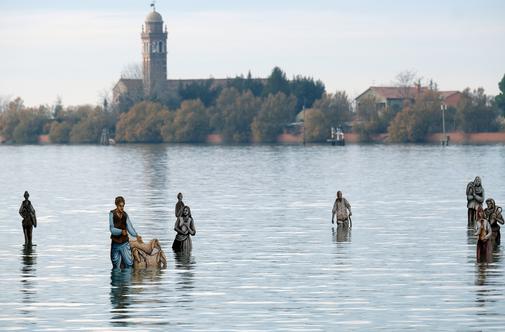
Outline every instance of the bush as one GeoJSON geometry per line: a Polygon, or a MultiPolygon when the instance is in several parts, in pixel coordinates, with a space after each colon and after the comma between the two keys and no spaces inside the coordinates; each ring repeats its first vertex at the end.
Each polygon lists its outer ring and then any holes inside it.
{"type": "Polygon", "coordinates": [[[127,113],[121,115],[116,127],[116,135],[115,137],[118,142],[126,142],[159,143],[163,141],[161,133],[161,128],[169,118],[169,111],[160,104],[146,101],[144,101],[134,105],[127,113]]]}

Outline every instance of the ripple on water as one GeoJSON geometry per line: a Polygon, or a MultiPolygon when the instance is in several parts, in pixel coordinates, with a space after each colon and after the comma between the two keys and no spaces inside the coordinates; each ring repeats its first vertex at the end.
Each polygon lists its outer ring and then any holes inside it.
{"type": "Polygon", "coordinates": [[[112,147],[84,146],[0,147],[2,155],[9,163],[1,163],[0,210],[0,266],[0,330],[37,330],[150,331],[154,330],[231,331],[324,331],[339,330],[501,330],[505,322],[505,285],[502,248],[496,251],[491,264],[475,264],[475,236],[466,229],[465,184],[478,174],[482,176],[486,192],[505,206],[505,177],[490,177],[500,172],[505,160],[505,147],[487,146],[452,147],[442,150],[437,146],[348,146],[337,151],[334,147],[214,146],[119,145],[112,147]],[[126,207],[138,232],[146,239],[158,238],[166,252],[169,262],[166,270],[115,273],[110,270],[108,216],[114,197],[120,194],[126,197],[126,207]],[[178,191],[184,192],[184,201],[191,206],[197,229],[191,257],[174,256],[170,248],[173,238],[173,209],[178,191]],[[33,235],[37,246],[23,249],[19,213],[20,188],[28,188],[40,222],[33,235]],[[330,212],[335,194],[340,188],[353,206],[353,229],[346,229],[331,226],[330,212]],[[469,163],[468,155],[477,155],[487,163],[469,163]]]}

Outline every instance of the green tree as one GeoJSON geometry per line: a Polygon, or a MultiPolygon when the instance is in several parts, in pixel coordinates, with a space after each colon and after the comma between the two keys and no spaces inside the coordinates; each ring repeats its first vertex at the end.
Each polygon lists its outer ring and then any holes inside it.
{"type": "Polygon", "coordinates": [[[427,90],[421,94],[411,106],[407,105],[401,112],[397,113],[395,117],[388,127],[388,132],[390,141],[399,143],[412,142],[421,142],[425,141],[428,134],[440,130],[440,96],[437,90],[427,90]]]}
{"type": "Polygon", "coordinates": [[[277,140],[277,136],[281,134],[286,125],[294,120],[294,111],[296,104],[296,98],[293,96],[287,96],[283,93],[276,93],[278,94],[268,96],[263,102],[260,110],[254,118],[251,128],[252,128],[253,140],[256,142],[274,142],[277,140]]]}
{"type": "Polygon", "coordinates": [[[345,91],[338,91],[334,94],[326,94],[320,99],[314,102],[313,108],[321,110],[325,116],[325,118],[329,131],[331,126],[337,127],[338,126],[342,126],[345,122],[350,121],[352,117],[352,112],[351,103],[345,91]]]}
{"type": "Polygon", "coordinates": [[[305,138],[307,142],[319,142],[323,141],[329,137],[330,130],[326,121],[326,117],[324,113],[319,109],[306,109],[305,122],[305,138]]]}
{"type": "Polygon", "coordinates": [[[224,140],[228,142],[239,143],[249,142],[251,139],[251,125],[254,118],[261,106],[261,100],[253,95],[253,94],[250,90],[246,90],[246,92],[240,93],[235,88],[228,88],[223,90],[216,103],[216,107],[220,109],[222,113],[222,122],[223,120],[222,132],[224,140]]]}
{"type": "Polygon", "coordinates": [[[207,111],[204,104],[199,100],[188,100],[182,102],[180,108],[176,111],[172,121],[167,121],[162,127],[161,131],[164,141],[168,142],[189,143],[198,143],[205,142],[209,131],[209,121],[207,111]]]}
{"type": "Polygon", "coordinates": [[[98,143],[103,129],[109,127],[108,118],[108,114],[103,111],[101,107],[93,107],[89,105],[82,105],[77,108],[74,115],[76,116],[77,120],[70,131],[69,138],[70,143],[89,144],[98,143]]]}
{"type": "Polygon", "coordinates": [[[357,119],[355,129],[359,135],[361,141],[365,141],[366,142],[371,141],[373,135],[379,133],[379,113],[377,107],[377,102],[376,98],[372,95],[366,97],[357,105],[356,112],[357,119]]]}
{"type": "Polygon", "coordinates": [[[63,103],[62,105],[62,100],[60,96],[58,96],[56,101],[52,108],[52,118],[57,121],[62,121],[62,114],[64,110],[63,103]]]}
{"type": "Polygon", "coordinates": [[[251,91],[254,96],[261,96],[263,92],[264,85],[261,81],[257,79],[253,79],[250,71],[245,79],[242,74],[241,76],[237,76],[229,81],[227,84],[227,87],[234,88],[240,92],[244,92],[251,91]]]}
{"type": "Polygon", "coordinates": [[[325,86],[320,80],[314,81],[314,79],[310,77],[304,77],[298,74],[290,83],[290,91],[297,99],[296,111],[297,113],[303,109],[303,107],[308,108],[312,107],[313,103],[317,100],[321,98],[325,92],[325,86]]]}
{"type": "Polygon", "coordinates": [[[274,95],[278,93],[282,93],[286,95],[290,95],[290,84],[287,78],[285,73],[278,67],[274,67],[271,74],[268,78],[264,89],[263,94],[265,97],[271,94],[274,95]]]}
{"type": "Polygon", "coordinates": [[[197,81],[184,85],[180,85],[178,91],[180,96],[182,100],[194,100],[199,99],[207,107],[215,103],[216,98],[217,98],[221,91],[221,88],[217,87],[214,87],[214,79],[206,79],[208,80],[197,81]]]}
{"type": "Polygon", "coordinates": [[[30,144],[37,143],[38,139],[38,136],[43,134],[47,124],[50,119],[50,113],[46,107],[42,106],[35,108],[25,108],[23,105],[23,101],[19,98],[17,98],[9,103],[6,110],[0,114],[0,134],[7,140],[19,144],[30,144]]]}
{"type": "Polygon", "coordinates": [[[20,123],[19,112],[20,110],[24,109],[23,103],[22,99],[18,97],[15,100],[8,102],[6,109],[0,114],[0,134],[8,141],[13,139],[13,134],[16,127],[20,123]]]}
{"type": "Polygon", "coordinates": [[[45,125],[49,120],[49,114],[48,110],[43,107],[36,109],[32,108],[21,110],[18,114],[19,118],[19,122],[14,131],[12,137],[14,142],[20,144],[32,144],[38,142],[38,136],[44,134],[45,125]]]}
{"type": "Polygon", "coordinates": [[[499,83],[500,94],[498,94],[495,98],[495,102],[497,107],[501,110],[502,114],[502,116],[505,116],[505,74],[502,79],[499,83]]]}
{"type": "Polygon", "coordinates": [[[148,101],[144,101],[134,105],[127,113],[121,115],[116,127],[116,133],[115,137],[118,142],[137,143],[159,143],[163,141],[161,133],[161,128],[170,117],[168,110],[159,103],[155,103],[148,101]]]}
{"type": "Polygon", "coordinates": [[[70,133],[72,129],[72,124],[68,122],[58,122],[54,121],[51,125],[49,133],[49,137],[51,142],[53,143],[62,144],[69,143],[70,141],[70,133]]]}
{"type": "Polygon", "coordinates": [[[341,127],[352,118],[352,114],[351,103],[346,93],[342,91],[338,91],[334,94],[324,94],[320,100],[314,101],[313,108],[307,111],[305,122],[306,140],[310,142],[321,142],[328,138],[331,131],[331,127],[341,127]]]}
{"type": "Polygon", "coordinates": [[[457,116],[459,125],[462,130],[466,132],[485,132],[496,131],[498,128],[497,118],[498,114],[497,106],[492,104],[490,97],[486,95],[482,87],[472,91],[468,88],[462,92],[462,97],[460,102],[458,105],[458,111],[457,116]]]}

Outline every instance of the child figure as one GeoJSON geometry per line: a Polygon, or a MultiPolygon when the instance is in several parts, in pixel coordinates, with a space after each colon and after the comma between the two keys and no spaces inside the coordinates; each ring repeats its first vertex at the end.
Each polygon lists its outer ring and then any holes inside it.
{"type": "Polygon", "coordinates": [[[489,241],[492,235],[492,231],[491,226],[488,221],[485,217],[484,211],[481,206],[478,206],[476,216],[475,234],[478,238],[476,252],[477,263],[482,261],[487,262],[491,262],[492,246],[491,241],[489,241]]]}

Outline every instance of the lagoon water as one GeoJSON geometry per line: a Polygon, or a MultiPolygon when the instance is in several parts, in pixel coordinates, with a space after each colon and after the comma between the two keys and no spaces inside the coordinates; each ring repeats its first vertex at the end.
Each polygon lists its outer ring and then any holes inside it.
{"type": "Polygon", "coordinates": [[[505,146],[448,146],[351,145],[344,147],[323,146],[202,146],[180,145],[119,145],[109,146],[0,146],[0,331],[112,330],[125,331],[178,330],[197,331],[277,330],[281,331],[380,330],[502,330],[505,323],[505,247],[495,252],[493,263],[485,265],[475,263],[475,239],[466,226],[466,184],[477,175],[481,176],[487,197],[495,198],[498,205],[505,206],[505,146]],[[113,272],[109,256],[110,243],[107,216],[116,195],[123,195],[134,226],[144,239],[159,238],[169,260],[168,268],[160,271],[113,272]],[[175,257],[171,250],[176,194],[183,191],[185,203],[191,206],[197,229],[191,257],[175,257]],[[37,213],[39,226],[34,231],[35,247],[24,250],[19,208],[24,190],[28,190],[37,213]],[[338,188],[353,206],[353,227],[350,233],[331,227],[331,208],[338,188]]]}

